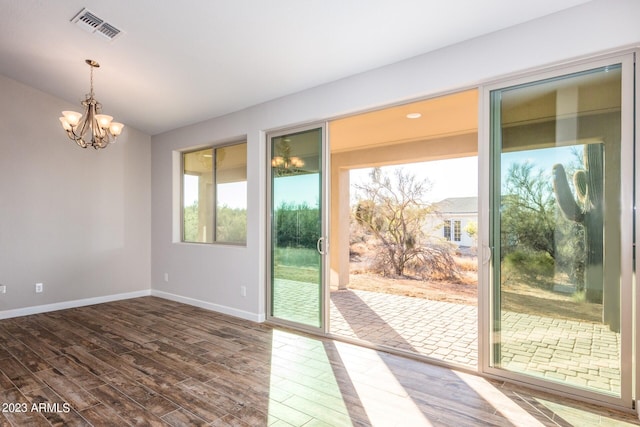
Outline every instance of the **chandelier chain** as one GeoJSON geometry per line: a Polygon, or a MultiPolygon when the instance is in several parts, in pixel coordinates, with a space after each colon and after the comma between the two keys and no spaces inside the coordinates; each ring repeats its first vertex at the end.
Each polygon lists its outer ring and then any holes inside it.
{"type": "Polygon", "coordinates": [[[93,75],[94,66],[90,66],[90,97],[93,98],[94,96],[93,75]]]}

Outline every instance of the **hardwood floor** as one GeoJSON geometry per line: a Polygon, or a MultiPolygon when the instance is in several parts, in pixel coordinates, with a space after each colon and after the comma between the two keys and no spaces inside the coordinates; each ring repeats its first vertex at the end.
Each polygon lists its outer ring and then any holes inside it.
{"type": "Polygon", "coordinates": [[[634,416],[531,391],[526,389],[367,349],[245,321],[154,297],[153,296],[0,321],[0,426],[97,425],[116,426],[133,425],[290,426],[365,426],[370,425],[427,426],[638,425],[634,416]]]}

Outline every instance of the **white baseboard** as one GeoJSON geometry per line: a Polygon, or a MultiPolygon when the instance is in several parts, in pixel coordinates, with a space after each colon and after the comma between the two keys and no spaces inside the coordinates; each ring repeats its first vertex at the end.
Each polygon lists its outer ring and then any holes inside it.
{"type": "Polygon", "coordinates": [[[5,319],[67,309],[97,304],[148,296],[153,296],[194,306],[240,318],[260,323],[265,321],[265,316],[225,306],[161,291],[148,289],[146,290],[82,299],[42,305],[0,311],[0,319],[5,319]]]}
{"type": "Polygon", "coordinates": [[[151,289],[151,295],[153,296],[198,307],[247,320],[260,323],[265,321],[265,317],[264,314],[258,314],[237,309],[188,297],[178,295],[162,291],[151,289]]]}
{"type": "Polygon", "coordinates": [[[151,295],[151,290],[146,290],[89,298],[35,306],[16,309],[6,310],[0,311],[0,319],[4,319],[61,310],[109,302],[135,298],[151,295]]]}

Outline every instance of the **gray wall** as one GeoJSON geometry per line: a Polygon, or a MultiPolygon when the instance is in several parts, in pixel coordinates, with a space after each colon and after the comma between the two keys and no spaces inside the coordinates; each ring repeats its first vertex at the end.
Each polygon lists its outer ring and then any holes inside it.
{"type": "Polygon", "coordinates": [[[73,105],[0,75],[0,284],[7,285],[7,294],[0,294],[0,318],[29,313],[28,307],[53,308],[76,301],[141,291],[148,293],[150,288],[150,151],[150,137],[128,126],[116,143],[104,150],[81,149],[68,139],[58,120],[61,110],[79,110],[81,105],[73,105]],[[36,282],[44,283],[44,293],[36,294],[34,288],[36,282]]]}
{"type": "Polygon", "coordinates": [[[20,313],[22,309],[117,295],[152,292],[259,321],[265,315],[266,188],[265,131],[320,120],[473,87],[508,74],[640,43],[640,28],[635,21],[640,14],[640,2],[633,0],[596,0],[576,8],[405,61],[288,96],[223,117],[210,120],[150,138],[129,126],[116,144],[101,152],[79,149],[66,139],[57,119],[61,110],[78,107],[0,76],[0,284],[7,285],[7,294],[0,295],[0,317],[20,313]],[[177,204],[175,165],[175,150],[207,144],[244,139],[248,140],[248,238],[246,246],[176,244],[177,204]],[[44,294],[34,294],[35,282],[45,283],[44,294]],[[247,286],[247,297],[240,296],[240,286],[247,286]]]}
{"type": "Polygon", "coordinates": [[[266,275],[265,255],[266,241],[266,147],[264,131],[332,118],[399,102],[473,87],[508,74],[543,67],[549,64],[640,43],[640,29],[634,17],[640,16],[640,2],[633,0],[597,0],[560,13],[388,66],[288,96],[232,114],[152,137],[152,287],[155,293],[256,320],[264,319],[266,275]],[[246,134],[248,143],[248,235],[246,247],[231,247],[219,245],[195,245],[175,242],[175,230],[179,213],[176,187],[175,152],[190,147],[227,141],[246,134]],[[240,286],[247,286],[247,297],[240,296],[240,286]],[[164,273],[169,273],[169,281],[164,281],[164,273]]]}

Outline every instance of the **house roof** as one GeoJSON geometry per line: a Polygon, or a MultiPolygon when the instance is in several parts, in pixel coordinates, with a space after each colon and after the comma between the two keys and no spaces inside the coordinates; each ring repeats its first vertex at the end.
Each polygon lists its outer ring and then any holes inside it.
{"type": "Polygon", "coordinates": [[[475,197],[459,197],[447,198],[433,204],[434,210],[442,214],[476,214],[478,211],[478,197],[474,196],[475,197]]]}

